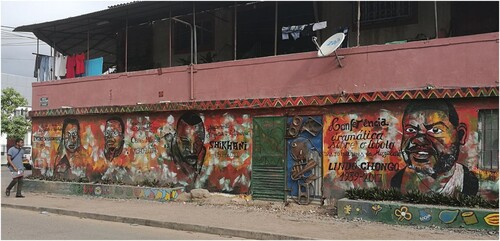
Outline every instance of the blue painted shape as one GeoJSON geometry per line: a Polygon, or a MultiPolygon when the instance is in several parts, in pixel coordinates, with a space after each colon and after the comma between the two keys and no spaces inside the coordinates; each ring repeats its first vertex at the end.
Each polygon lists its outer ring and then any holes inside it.
{"type": "MultiPolygon", "coordinates": [[[[292,168],[295,163],[295,161],[292,156],[291,151],[291,145],[293,141],[302,138],[308,139],[307,143],[310,150],[314,150],[318,151],[320,157],[322,157],[322,138],[323,130],[320,131],[317,136],[314,136],[306,130],[300,132],[298,136],[294,138],[287,139],[287,189],[291,190],[288,195],[297,196],[298,194],[298,184],[303,184],[303,180],[292,180],[291,176],[291,172],[292,168]]],[[[301,116],[303,125],[310,117],[319,123],[323,124],[321,116],[301,116]]],[[[287,129],[292,122],[293,118],[292,116],[287,119],[287,129]]],[[[312,174],[312,171],[304,173],[306,177],[312,174]]],[[[322,165],[321,159],[318,164],[318,166],[322,165]]],[[[321,194],[316,193],[317,196],[321,194]]]]}
{"type": "Polygon", "coordinates": [[[445,211],[441,211],[439,215],[439,218],[443,223],[448,224],[453,223],[456,219],[459,213],[459,210],[443,210],[445,211]]]}
{"type": "Polygon", "coordinates": [[[432,215],[428,212],[425,210],[419,210],[419,214],[420,218],[419,216],[420,221],[424,223],[429,222],[432,220],[432,215]]]}

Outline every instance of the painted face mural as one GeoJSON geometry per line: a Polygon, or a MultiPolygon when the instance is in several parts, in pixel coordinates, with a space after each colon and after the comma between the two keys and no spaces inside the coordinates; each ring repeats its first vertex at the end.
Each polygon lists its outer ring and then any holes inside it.
{"type": "Polygon", "coordinates": [[[68,123],[66,127],[63,131],[63,135],[64,145],[66,149],[67,152],[71,153],[75,153],[80,146],[79,126],[78,123],[74,122],[72,123],[68,123]]]}
{"type": "Polygon", "coordinates": [[[402,189],[403,192],[412,189],[417,189],[423,192],[439,192],[445,194],[452,195],[459,192],[470,195],[476,195],[478,188],[478,180],[466,167],[460,164],[456,163],[458,159],[460,146],[465,144],[467,131],[465,124],[459,122],[457,113],[454,107],[446,101],[441,100],[427,101],[413,102],[408,105],[404,113],[402,122],[403,134],[401,146],[402,155],[407,167],[395,175],[391,182],[391,186],[402,189]]]}
{"type": "Polygon", "coordinates": [[[120,155],[122,151],[124,142],[124,124],[121,118],[117,117],[112,117],[106,121],[104,133],[105,143],[104,153],[107,160],[109,161],[116,157],[120,155]]]}
{"type": "Polygon", "coordinates": [[[440,110],[427,106],[417,106],[413,105],[408,107],[403,119],[402,153],[406,163],[418,172],[433,175],[449,171],[456,161],[458,157],[460,143],[464,145],[466,128],[464,124],[457,124],[458,118],[455,111],[447,111],[445,106],[440,110]],[[450,122],[452,118],[454,123],[450,122]]]}
{"type": "Polygon", "coordinates": [[[196,114],[188,112],[180,117],[177,124],[177,132],[174,137],[169,135],[167,138],[172,143],[170,149],[170,150],[175,162],[179,164],[185,173],[198,175],[201,170],[206,152],[205,146],[204,145],[205,131],[202,119],[196,114]]]}
{"type": "Polygon", "coordinates": [[[56,158],[56,165],[54,168],[54,175],[59,176],[67,177],[70,175],[71,163],[70,159],[72,159],[77,153],[80,147],[80,128],[78,120],[70,118],[64,120],[62,131],[61,142],[58,148],[58,152],[56,158]]]}

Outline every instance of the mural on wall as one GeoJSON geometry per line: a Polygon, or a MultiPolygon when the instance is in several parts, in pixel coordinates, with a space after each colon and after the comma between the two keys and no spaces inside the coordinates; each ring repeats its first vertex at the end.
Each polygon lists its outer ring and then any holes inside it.
{"type": "Polygon", "coordinates": [[[183,188],[159,188],[145,187],[123,186],[106,185],[96,184],[85,184],[77,183],[70,185],[69,190],[71,194],[76,195],[83,195],[103,197],[114,198],[122,198],[127,199],[131,198],[138,199],[144,199],[154,201],[159,201],[163,202],[168,201],[172,201],[178,198],[179,195],[183,192],[183,188]]]}
{"type": "Polygon", "coordinates": [[[87,157],[86,152],[82,151],[80,131],[80,124],[78,120],[71,118],[65,119],[62,127],[60,143],[57,149],[57,154],[55,158],[54,176],[58,177],[69,178],[78,178],[85,177],[86,173],[88,155],[87,157]]]}
{"type": "Polygon", "coordinates": [[[499,214],[493,210],[483,209],[474,209],[470,210],[466,208],[449,209],[442,206],[430,206],[424,207],[421,205],[401,205],[397,203],[376,203],[369,201],[353,201],[345,199],[339,202],[339,217],[350,219],[359,218],[366,220],[388,223],[429,226],[452,227],[456,227],[469,229],[475,229],[498,230],[498,220],[499,214]]]}
{"type": "Polygon", "coordinates": [[[288,172],[287,177],[287,188],[291,191],[289,193],[296,202],[300,204],[309,204],[316,195],[320,196],[321,194],[316,192],[316,188],[321,186],[320,180],[321,166],[322,140],[322,120],[320,116],[309,116],[305,117],[299,116],[289,117],[287,121],[287,168],[288,172]]]}
{"type": "Polygon", "coordinates": [[[324,119],[324,142],[323,163],[324,167],[323,176],[325,196],[330,197],[340,196],[343,190],[358,187],[366,187],[397,188],[404,192],[411,190],[418,190],[422,192],[435,192],[447,195],[454,195],[461,193],[468,195],[476,195],[478,191],[478,180],[470,168],[477,169],[478,157],[477,112],[472,109],[462,110],[458,113],[453,105],[443,99],[410,101],[403,110],[399,105],[381,104],[380,108],[366,108],[358,107],[348,113],[326,115],[324,119]],[[467,119],[468,123],[459,122],[459,119],[467,119]]]}
{"type": "Polygon", "coordinates": [[[204,145],[205,131],[203,121],[200,116],[190,112],[187,112],[180,117],[177,123],[176,132],[174,133],[168,133],[165,137],[167,144],[168,153],[185,174],[194,178],[199,175],[206,155],[206,149],[204,145]]]}
{"type": "Polygon", "coordinates": [[[134,116],[130,115],[124,117],[116,116],[101,119],[96,117],[66,118],[61,125],[59,119],[34,121],[33,153],[34,167],[41,169],[42,175],[71,179],[85,179],[107,183],[163,185],[170,186],[182,186],[188,188],[206,188],[213,191],[240,193],[247,193],[250,185],[251,159],[251,120],[248,115],[216,114],[205,116],[190,112],[177,115],[134,116]],[[54,145],[58,147],[50,149],[54,145]]]}
{"type": "MultiPolygon", "coordinates": [[[[287,188],[292,196],[305,198],[300,202],[306,203],[310,201],[306,197],[323,195],[326,199],[353,187],[394,187],[406,191],[415,188],[423,192],[439,192],[452,195],[460,192],[472,195],[478,193],[489,199],[498,199],[498,170],[482,170],[478,168],[481,148],[479,140],[477,103],[463,100],[454,100],[452,105],[441,99],[337,105],[329,113],[322,116],[300,116],[296,118],[288,118],[288,131],[285,136],[280,132],[276,138],[287,138],[287,151],[280,150],[279,166],[283,155],[287,155],[287,188]]],[[[212,191],[236,193],[249,193],[252,156],[252,121],[249,115],[233,110],[229,113],[161,112],[150,114],[124,114],[119,116],[97,115],[83,115],[76,118],[48,117],[33,119],[33,156],[34,166],[47,176],[138,185],[146,183],[191,188],[206,188],[212,191]]]]}
{"type": "Polygon", "coordinates": [[[205,183],[204,187],[211,191],[221,190],[226,192],[241,193],[248,193],[250,188],[251,178],[252,129],[252,120],[249,115],[245,114],[241,115],[235,115],[227,113],[221,116],[213,115],[205,116],[206,136],[206,145],[207,151],[203,173],[203,175],[200,179],[201,183],[205,183]]]}
{"type": "Polygon", "coordinates": [[[397,116],[391,111],[385,108],[379,110],[372,108],[367,110],[361,109],[350,110],[349,113],[342,113],[324,116],[323,133],[324,146],[323,153],[323,191],[326,198],[339,197],[343,196],[343,190],[346,190],[357,187],[373,187],[377,186],[387,188],[389,179],[395,172],[401,169],[401,162],[398,147],[400,144],[400,133],[398,129],[399,121],[397,116]]]}
{"type": "Polygon", "coordinates": [[[102,173],[102,180],[111,180],[121,182],[130,182],[130,173],[131,163],[125,155],[122,155],[125,142],[125,125],[123,119],[117,116],[113,116],[106,120],[103,128],[104,140],[104,145],[103,152],[105,163],[103,162],[103,158],[99,158],[92,171],[93,174],[100,173],[96,176],[99,177],[102,173]]]}
{"type": "Polygon", "coordinates": [[[475,195],[478,191],[478,179],[471,173],[467,167],[457,162],[459,157],[459,152],[460,146],[465,145],[467,137],[467,126],[463,123],[459,122],[459,118],[454,106],[445,101],[437,100],[432,102],[412,102],[405,109],[402,120],[402,127],[403,131],[401,147],[401,153],[407,166],[398,172],[391,180],[391,187],[397,188],[404,192],[414,189],[424,192],[435,192],[447,195],[454,195],[458,193],[462,193],[468,195],[475,195]]]}

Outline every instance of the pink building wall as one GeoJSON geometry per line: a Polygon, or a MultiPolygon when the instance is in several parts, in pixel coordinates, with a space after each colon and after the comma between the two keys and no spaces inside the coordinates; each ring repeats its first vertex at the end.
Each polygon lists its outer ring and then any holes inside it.
{"type": "MultiPolygon", "coordinates": [[[[333,56],[320,58],[314,52],[196,65],[193,75],[193,93],[195,101],[265,98],[296,96],[308,96],[347,93],[424,89],[428,84],[438,88],[479,87],[498,86],[499,66],[498,32],[486,34],[412,42],[406,44],[365,46],[337,50],[338,54],[345,57],[342,61],[344,67],[340,68],[333,56]]],[[[180,102],[190,101],[191,90],[189,65],[180,67],[166,68],[82,78],[33,83],[33,111],[53,109],[58,109],[63,106],[78,107],[133,105],[137,103],[157,103],[161,101],[180,102]],[[47,106],[41,106],[40,98],[48,98],[47,106]]]]}

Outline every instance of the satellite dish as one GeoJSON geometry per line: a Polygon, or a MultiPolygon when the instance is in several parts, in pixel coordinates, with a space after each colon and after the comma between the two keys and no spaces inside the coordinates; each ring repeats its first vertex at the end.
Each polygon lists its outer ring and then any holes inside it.
{"type": "Polygon", "coordinates": [[[325,57],[330,55],[335,52],[335,55],[340,67],[343,67],[340,61],[341,58],[345,58],[342,56],[338,56],[336,52],[336,51],[340,46],[344,40],[345,38],[345,34],[340,32],[333,35],[326,40],[320,47],[318,43],[317,42],[317,37],[313,36],[312,40],[315,44],[318,50],[318,54],[317,52],[318,57],[325,57]]]}

